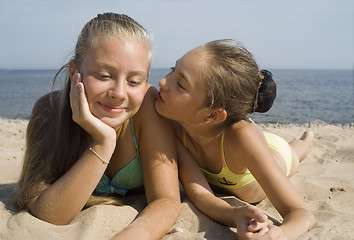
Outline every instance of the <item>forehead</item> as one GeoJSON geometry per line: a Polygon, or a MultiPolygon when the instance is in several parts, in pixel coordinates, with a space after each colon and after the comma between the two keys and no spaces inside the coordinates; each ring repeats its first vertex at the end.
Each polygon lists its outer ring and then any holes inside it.
{"type": "Polygon", "coordinates": [[[201,48],[195,48],[185,54],[182,58],[177,61],[176,69],[178,69],[178,71],[188,83],[187,87],[187,91],[193,100],[193,105],[198,106],[198,109],[204,107],[204,103],[206,96],[206,89],[205,80],[202,73],[206,65],[206,56],[205,51],[201,48]]]}
{"type": "Polygon", "coordinates": [[[177,67],[179,67],[181,72],[192,82],[200,82],[202,74],[203,67],[205,66],[206,60],[205,61],[206,57],[205,51],[201,48],[200,47],[192,50],[186,53],[182,58],[177,61],[177,67]]]}
{"type": "Polygon", "coordinates": [[[98,62],[102,62],[108,65],[119,67],[125,66],[131,68],[144,68],[148,69],[151,61],[150,55],[150,51],[149,47],[137,40],[133,39],[123,39],[116,37],[97,37],[92,43],[85,56],[84,57],[83,62],[89,64],[94,64],[98,62]]]}
{"type": "Polygon", "coordinates": [[[200,47],[193,49],[186,53],[181,59],[182,60],[188,64],[195,68],[202,67],[200,66],[204,63],[206,54],[204,49],[200,47]]]}
{"type": "Polygon", "coordinates": [[[149,52],[149,56],[151,51],[151,46],[145,42],[137,38],[127,37],[123,37],[104,35],[106,36],[96,36],[91,39],[91,44],[88,49],[102,48],[106,48],[110,53],[110,49],[115,50],[124,48],[126,49],[130,48],[131,51],[134,51],[136,48],[136,51],[149,52]]]}

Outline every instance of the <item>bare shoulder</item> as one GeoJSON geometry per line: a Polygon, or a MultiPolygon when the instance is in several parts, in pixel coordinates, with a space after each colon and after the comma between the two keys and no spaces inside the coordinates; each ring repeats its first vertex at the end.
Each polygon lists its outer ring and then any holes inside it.
{"type": "Polygon", "coordinates": [[[225,159],[234,159],[233,163],[230,162],[231,167],[233,164],[236,169],[240,170],[242,165],[243,167],[247,166],[247,168],[252,161],[260,157],[264,151],[267,151],[268,147],[264,136],[262,130],[255,124],[244,121],[236,123],[226,129],[224,144],[225,148],[225,154],[231,157],[225,159]]]}
{"type": "Polygon", "coordinates": [[[138,125],[145,125],[147,120],[148,121],[150,122],[146,125],[148,125],[152,124],[157,120],[159,116],[155,109],[155,106],[156,96],[158,92],[156,88],[149,84],[148,84],[144,98],[139,110],[134,117],[135,123],[136,121],[138,125]],[[151,122],[150,123],[151,120],[155,120],[151,122]]]}
{"type": "Polygon", "coordinates": [[[178,139],[183,142],[182,135],[183,135],[182,132],[183,128],[182,127],[179,123],[175,121],[171,121],[172,123],[173,128],[174,126],[175,133],[178,139]]]}
{"type": "Polygon", "coordinates": [[[264,137],[263,133],[259,126],[255,125],[257,124],[247,122],[248,121],[242,121],[233,124],[233,125],[226,129],[226,138],[233,142],[236,142],[242,144],[246,144],[245,145],[257,143],[258,141],[262,141],[265,140],[264,137]]]}
{"type": "Polygon", "coordinates": [[[144,99],[140,108],[136,115],[134,117],[134,121],[139,132],[137,133],[138,137],[142,134],[147,135],[155,139],[161,135],[165,136],[166,135],[172,135],[173,131],[171,122],[167,119],[163,117],[158,114],[155,108],[155,104],[156,98],[158,91],[154,86],[149,85],[145,95],[144,99]]]}

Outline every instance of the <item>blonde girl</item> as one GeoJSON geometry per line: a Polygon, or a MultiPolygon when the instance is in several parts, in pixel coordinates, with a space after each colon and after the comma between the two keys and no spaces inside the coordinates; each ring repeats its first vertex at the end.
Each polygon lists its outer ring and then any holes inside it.
{"type": "Polygon", "coordinates": [[[175,143],[173,130],[169,123],[157,114],[154,108],[154,103],[157,91],[147,82],[151,59],[151,46],[148,34],[143,27],[131,18],[122,14],[107,13],[100,14],[85,25],[79,36],[73,58],[59,71],[66,75],[65,89],[41,97],[35,104],[27,129],[26,149],[17,198],[17,203],[21,209],[27,209],[35,216],[50,223],[58,225],[69,224],[88,202],[90,206],[95,202],[92,194],[113,194],[124,195],[128,192],[145,189],[146,198],[148,205],[129,226],[115,236],[114,239],[160,239],[168,232],[178,217],[180,205],[175,143]]]}

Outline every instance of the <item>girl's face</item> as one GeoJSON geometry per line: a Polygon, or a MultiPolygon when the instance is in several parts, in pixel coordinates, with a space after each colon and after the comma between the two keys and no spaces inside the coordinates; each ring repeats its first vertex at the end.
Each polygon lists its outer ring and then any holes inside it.
{"type": "Polygon", "coordinates": [[[91,113],[96,117],[113,128],[117,128],[119,126],[136,113],[141,105],[145,94],[149,68],[150,64],[149,49],[138,41],[134,40],[123,40],[116,37],[98,37],[84,58],[81,65],[79,67],[79,71],[82,75],[82,81],[85,87],[85,90],[91,113]]]}
{"type": "Polygon", "coordinates": [[[163,116],[181,123],[198,124],[202,120],[204,107],[204,102],[206,95],[204,88],[204,82],[200,74],[201,68],[203,64],[203,58],[205,55],[201,48],[196,48],[187,53],[180,59],[176,62],[176,66],[172,70],[166,77],[159,82],[160,90],[157,97],[157,101],[155,103],[155,107],[158,113],[163,116]]]}

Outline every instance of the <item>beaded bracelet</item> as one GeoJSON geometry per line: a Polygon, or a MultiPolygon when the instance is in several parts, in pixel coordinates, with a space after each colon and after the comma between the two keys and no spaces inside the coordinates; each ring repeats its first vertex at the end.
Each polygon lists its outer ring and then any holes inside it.
{"type": "Polygon", "coordinates": [[[103,162],[101,163],[108,164],[109,164],[109,161],[105,161],[99,154],[90,147],[89,150],[90,150],[103,162]]]}

